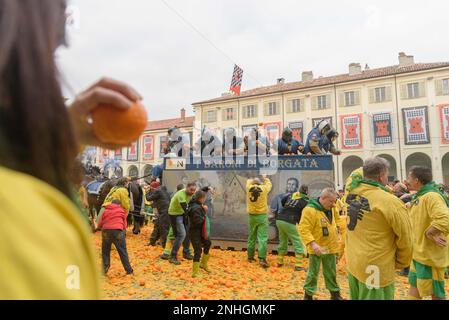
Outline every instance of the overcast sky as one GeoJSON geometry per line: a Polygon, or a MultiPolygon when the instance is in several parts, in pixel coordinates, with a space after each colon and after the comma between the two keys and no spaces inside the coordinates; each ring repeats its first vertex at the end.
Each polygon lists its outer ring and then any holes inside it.
{"type": "Polygon", "coordinates": [[[419,1],[415,0],[338,0],[314,1],[288,0],[110,0],[69,0],[79,18],[69,33],[70,48],[58,51],[58,59],[66,79],[75,92],[81,90],[100,77],[104,75],[127,81],[141,92],[151,120],[178,117],[180,108],[186,106],[188,114],[192,114],[191,103],[219,96],[228,90],[233,70],[233,60],[244,69],[243,90],[263,85],[273,85],[277,78],[284,77],[287,82],[300,80],[301,71],[312,70],[316,76],[322,76],[346,73],[350,62],[368,63],[371,68],[397,64],[397,56],[400,51],[415,55],[416,62],[430,62],[449,61],[448,21],[449,1],[445,0],[419,1]],[[206,37],[208,42],[165,5],[165,1],[206,37]],[[224,54],[215,48],[210,42],[219,48],[224,54]]]}

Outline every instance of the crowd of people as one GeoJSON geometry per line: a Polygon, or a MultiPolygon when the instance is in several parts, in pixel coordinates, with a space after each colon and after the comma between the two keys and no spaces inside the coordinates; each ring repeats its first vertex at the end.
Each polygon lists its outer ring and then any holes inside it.
{"type": "MultiPolygon", "coordinates": [[[[294,272],[306,272],[307,276],[304,285],[304,299],[311,300],[316,292],[321,265],[326,288],[332,300],[342,300],[336,274],[337,261],[345,257],[351,299],[359,300],[372,299],[394,299],[394,285],[396,272],[400,270],[402,275],[408,274],[410,287],[409,299],[419,299],[430,296],[434,299],[445,299],[444,282],[446,269],[449,265],[449,250],[447,246],[447,239],[449,232],[449,197],[446,190],[434,182],[430,168],[418,166],[412,167],[406,181],[388,182],[389,162],[382,158],[376,157],[365,160],[363,167],[353,171],[341,193],[331,188],[323,189],[318,198],[309,198],[307,185],[287,189],[286,193],[273,200],[270,211],[268,200],[272,185],[269,177],[263,175],[247,179],[246,198],[248,221],[247,260],[251,263],[257,262],[262,269],[271,267],[267,261],[268,231],[269,219],[274,217],[278,231],[277,266],[282,268],[291,243],[295,257],[294,272]],[[308,269],[304,262],[308,258],[308,269]]],[[[178,253],[182,245],[184,260],[193,260],[192,277],[198,277],[201,269],[211,273],[209,265],[211,243],[209,219],[205,202],[211,187],[198,188],[198,183],[192,182],[178,186],[178,190],[172,195],[155,180],[148,187],[146,197],[158,217],[148,244],[156,247],[158,240],[163,250],[162,258],[175,265],[179,265],[178,253]]],[[[132,270],[127,259],[125,240],[119,232],[103,231],[103,251],[104,271],[108,271],[110,246],[113,242],[117,247],[125,269],[129,274],[132,270]]],[[[123,217],[117,214],[117,205],[121,202],[118,190],[116,199],[111,194],[105,211],[115,223],[111,222],[111,226],[123,226],[123,217]]]]}
{"type": "MultiPolygon", "coordinates": [[[[72,176],[76,157],[83,146],[90,145],[115,150],[126,145],[100,142],[92,129],[91,112],[99,105],[109,105],[113,108],[128,109],[143,97],[128,84],[104,77],[76,96],[69,106],[65,104],[61,88],[61,76],[55,61],[55,51],[65,44],[65,0],[19,1],[1,1],[0,56],[0,179],[6,187],[0,189],[0,232],[2,236],[0,255],[0,299],[99,299],[101,295],[100,279],[97,274],[95,254],[87,228],[78,210],[74,187],[81,179],[72,176]]],[[[413,166],[406,181],[388,188],[388,163],[379,157],[365,160],[364,166],[352,174],[340,196],[333,189],[325,189],[317,199],[309,199],[306,187],[281,199],[276,222],[279,230],[278,265],[282,267],[290,240],[296,254],[295,272],[307,272],[304,299],[312,299],[317,287],[317,278],[322,263],[325,283],[333,299],[341,299],[340,290],[336,277],[336,261],[345,254],[351,299],[393,299],[395,271],[409,267],[410,300],[430,296],[434,299],[444,299],[444,273],[449,263],[447,240],[449,232],[449,201],[446,193],[433,180],[430,168],[413,166]],[[303,261],[309,258],[308,269],[303,261]]],[[[146,198],[158,213],[159,225],[150,241],[153,246],[159,240],[164,248],[163,257],[175,265],[180,263],[177,254],[182,244],[184,258],[193,260],[192,275],[198,277],[200,269],[211,272],[209,265],[211,242],[206,203],[210,189],[199,190],[194,182],[187,182],[172,196],[158,184],[150,184],[146,198]],[[190,250],[190,241],[194,249],[193,256],[190,250]]],[[[228,130],[224,145],[217,136],[205,129],[200,140],[194,146],[195,151],[208,154],[239,154],[250,155],[276,153],[285,154],[309,154],[340,153],[331,142],[338,135],[327,122],[320,122],[308,135],[304,145],[291,139],[291,131],[285,130],[282,138],[272,145],[256,128],[243,138],[228,130]]],[[[127,192],[128,179],[120,179],[103,204],[97,226],[102,230],[102,255],[104,273],[109,271],[111,245],[115,245],[126,272],[134,273],[126,249],[126,219],[132,205],[127,192]]],[[[269,268],[267,258],[268,194],[272,186],[268,177],[253,177],[247,181],[248,241],[248,260],[254,263],[257,250],[260,267],[269,268]]],[[[170,132],[170,152],[180,156],[192,150],[186,136],[174,127],[170,132]]]]}
{"type": "Polygon", "coordinates": [[[242,138],[237,135],[237,131],[233,128],[228,128],[224,130],[222,138],[205,126],[201,132],[201,137],[191,146],[189,134],[183,133],[176,127],[168,129],[168,143],[164,151],[165,154],[170,156],[187,157],[192,154],[204,157],[227,156],[233,156],[292,155],[307,154],[305,155],[320,154],[322,155],[330,153],[336,155],[341,153],[335,146],[334,142],[338,137],[338,133],[327,120],[322,120],[315,126],[307,136],[305,144],[294,138],[292,129],[288,127],[284,128],[281,137],[271,142],[266,135],[264,135],[259,127],[251,128],[247,134],[242,138]]]}

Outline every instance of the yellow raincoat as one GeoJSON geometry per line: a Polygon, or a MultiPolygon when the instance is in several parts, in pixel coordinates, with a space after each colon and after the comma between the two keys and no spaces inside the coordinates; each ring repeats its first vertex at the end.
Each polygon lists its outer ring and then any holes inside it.
{"type": "Polygon", "coordinates": [[[413,247],[413,259],[423,264],[434,267],[443,268],[449,266],[449,251],[447,247],[439,247],[431,240],[426,237],[425,233],[431,225],[443,233],[449,242],[449,211],[442,197],[438,194],[434,192],[429,192],[414,200],[410,209],[410,214],[412,222],[414,240],[413,247]]]}
{"type": "Polygon", "coordinates": [[[302,241],[307,248],[309,254],[315,254],[311,246],[311,242],[314,242],[326,250],[326,254],[337,254],[339,251],[339,246],[337,225],[339,225],[340,217],[336,210],[332,210],[332,222],[329,221],[324,212],[308,206],[303,209],[300,223],[298,225],[298,230],[302,241]],[[323,233],[323,227],[328,228],[329,235],[324,237],[323,233]]]}
{"type": "Polygon", "coordinates": [[[346,236],[347,222],[347,206],[341,199],[337,199],[337,201],[333,209],[331,210],[335,211],[335,214],[338,214],[340,217],[337,225],[339,233],[339,251],[338,253],[340,257],[342,257],[344,253],[346,236]]]}
{"type": "Polygon", "coordinates": [[[247,212],[250,214],[268,214],[269,211],[268,206],[268,195],[272,188],[272,182],[266,177],[263,184],[259,185],[253,183],[253,179],[247,180],[246,188],[247,200],[246,198],[247,208],[247,212]],[[256,193],[249,191],[256,189],[256,193]]]}
{"type": "Polygon", "coordinates": [[[60,192],[44,182],[31,176],[0,167],[0,180],[5,187],[0,189],[0,299],[98,299],[100,295],[99,274],[96,268],[96,259],[87,225],[83,219],[77,207],[60,192]]]}
{"type": "Polygon", "coordinates": [[[124,210],[125,208],[126,213],[129,213],[130,207],[130,203],[128,191],[125,187],[113,187],[108,194],[105,199],[102,205],[102,207],[106,207],[108,205],[112,204],[113,199],[114,200],[118,200],[121,202],[121,206],[124,210]]]}
{"type": "Polygon", "coordinates": [[[378,270],[380,275],[379,282],[379,287],[385,287],[394,282],[395,274],[395,269],[401,269],[410,265],[412,254],[412,237],[411,222],[406,208],[402,201],[393,195],[385,191],[378,187],[366,184],[362,184],[350,193],[366,198],[369,203],[370,211],[365,211],[362,220],[358,220],[354,231],[347,230],[346,237],[346,258],[347,270],[360,282],[365,283],[367,278],[375,271],[372,266],[378,270]]]}

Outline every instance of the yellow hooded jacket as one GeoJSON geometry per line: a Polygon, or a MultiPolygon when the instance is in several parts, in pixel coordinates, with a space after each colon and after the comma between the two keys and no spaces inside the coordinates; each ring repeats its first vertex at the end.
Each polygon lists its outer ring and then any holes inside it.
{"type": "Polygon", "coordinates": [[[87,225],[77,207],[64,195],[46,183],[31,176],[0,167],[0,179],[5,186],[0,189],[0,299],[21,299],[30,300],[53,299],[100,299],[100,284],[96,258],[87,225]]]}
{"type": "Polygon", "coordinates": [[[345,193],[341,200],[342,200],[344,204],[346,202],[346,198],[349,193],[348,191],[350,186],[353,180],[351,176],[355,174],[360,176],[363,177],[363,167],[361,167],[357,169],[353,170],[347,179],[345,185],[345,193]]]}
{"type": "Polygon", "coordinates": [[[106,207],[108,205],[112,204],[113,199],[114,200],[118,200],[121,202],[121,206],[126,212],[128,215],[130,208],[130,201],[128,191],[125,187],[113,187],[108,194],[105,199],[103,203],[102,207],[106,207]]]}
{"type": "Polygon", "coordinates": [[[341,199],[337,199],[336,203],[333,209],[331,209],[335,211],[335,214],[338,214],[340,218],[339,219],[337,225],[339,233],[339,251],[338,253],[340,257],[343,256],[345,247],[345,243],[347,219],[347,204],[344,203],[341,199]]]}
{"type": "Polygon", "coordinates": [[[301,220],[298,226],[298,231],[301,237],[302,242],[306,245],[309,254],[315,254],[310,244],[314,242],[327,251],[327,254],[337,254],[339,251],[338,231],[337,226],[340,220],[340,216],[336,210],[332,210],[332,222],[329,220],[324,212],[308,206],[303,209],[301,220]],[[323,228],[327,228],[329,235],[324,237],[323,233],[323,228]]]}
{"type": "Polygon", "coordinates": [[[431,240],[426,237],[425,233],[430,226],[440,230],[449,242],[449,211],[443,198],[435,192],[429,192],[412,201],[410,209],[410,214],[412,222],[414,239],[413,248],[413,259],[423,264],[434,267],[443,268],[449,266],[449,251],[447,247],[439,247],[431,240]]]}
{"type": "Polygon", "coordinates": [[[268,178],[264,178],[264,183],[260,185],[257,184],[253,184],[253,179],[248,179],[246,184],[246,188],[247,200],[246,198],[247,206],[247,212],[250,214],[268,214],[269,211],[268,206],[268,195],[272,188],[272,183],[268,178]]]}
{"type": "Polygon", "coordinates": [[[347,230],[346,237],[346,258],[347,270],[357,279],[364,284],[368,278],[375,270],[370,267],[374,265],[380,274],[379,283],[379,287],[385,287],[394,282],[395,274],[395,269],[401,269],[410,265],[412,254],[412,235],[411,222],[406,208],[402,201],[393,195],[385,191],[378,187],[366,184],[362,184],[350,193],[367,199],[369,204],[370,211],[364,211],[362,220],[358,220],[354,230],[347,230]]]}

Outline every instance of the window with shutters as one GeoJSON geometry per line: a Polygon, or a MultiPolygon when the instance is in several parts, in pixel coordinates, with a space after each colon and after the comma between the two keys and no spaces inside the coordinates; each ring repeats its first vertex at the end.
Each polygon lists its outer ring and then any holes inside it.
{"type": "Polygon", "coordinates": [[[352,106],[356,105],[356,92],[354,91],[344,92],[344,105],[347,106],[352,106]]]}
{"type": "Polygon", "coordinates": [[[445,95],[449,95],[449,79],[443,79],[442,82],[442,94],[445,95]]]}
{"type": "Polygon", "coordinates": [[[217,111],[215,110],[208,110],[210,111],[206,111],[205,120],[205,122],[209,123],[212,122],[216,122],[217,120],[217,111]]]}
{"type": "Polygon", "coordinates": [[[243,118],[247,119],[249,118],[253,118],[257,117],[257,106],[255,105],[249,105],[244,107],[243,108],[243,118]]]}
{"type": "Polygon", "coordinates": [[[322,109],[326,109],[328,105],[327,96],[328,95],[323,95],[316,97],[317,101],[317,109],[321,110],[322,109]]]}
{"type": "Polygon", "coordinates": [[[377,103],[387,101],[386,92],[386,87],[379,87],[374,89],[375,97],[375,102],[377,103]]]}
{"type": "Polygon", "coordinates": [[[414,83],[408,83],[407,86],[407,98],[412,99],[419,98],[420,96],[420,86],[418,82],[414,83]]]}
{"type": "Polygon", "coordinates": [[[291,100],[289,112],[292,113],[298,113],[302,111],[302,107],[301,100],[299,99],[298,99],[291,100]]]}
{"type": "Polygon", "coordinates": [[[271,102],[265,105],[265,115],[269,116],[273,116],[279,114],[279,110],[278,103],[276,102],[271,102]]]}
{"type": "Polygon", "coordinates": [[[223,114],[223,120],[228,121],[235,120],[235,108],[225,108],[223,114]]]}

